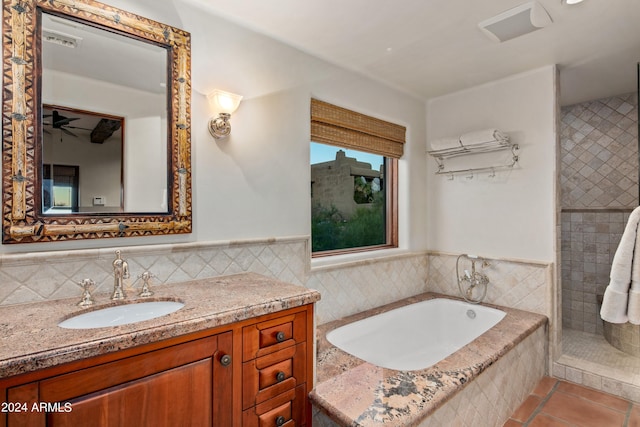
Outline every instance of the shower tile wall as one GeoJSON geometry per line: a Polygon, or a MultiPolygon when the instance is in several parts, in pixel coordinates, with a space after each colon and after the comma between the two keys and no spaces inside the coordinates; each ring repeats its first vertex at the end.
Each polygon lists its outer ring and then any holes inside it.
{"type": "Polygon", "coordinates": [[[602,322],[600,321],[597,295],[602,295],[608,283],[611,264],[614,254],[629,216],[629,212],[605,212],[579,211],[577,212],[562,212],[561,216],[562,226],[562,272],[563,294],[562,302],[563,326],[572,329],[593,333],[602,333],[602,322]]]}
{"type": "Polygon", "coordinates": [[[601,333],[602,327],[598,313],[597,295],[603,293],[607,284],[612,260],[630,211],[638,205],[638,133],[637,94],[627,94],[563,107],[561,111],[560,183],[561,199],[561,222],[562,314],[564,327],[593,333],[601,333]]]}

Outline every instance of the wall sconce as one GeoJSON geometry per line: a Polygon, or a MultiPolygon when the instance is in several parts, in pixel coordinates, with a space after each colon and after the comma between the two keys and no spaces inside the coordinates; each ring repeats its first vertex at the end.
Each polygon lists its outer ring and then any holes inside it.
{"type": "Polygon", "coordinates": [[[211,118],[208,125],[210,134],[215,138],[218,139],[226,137],[230,134],[231,128],[229,120],[232,113],[237,109],[242,98],[242,96],[216,89],[206,96],[212,108],[219,113],[218,117],[211,118]]]}

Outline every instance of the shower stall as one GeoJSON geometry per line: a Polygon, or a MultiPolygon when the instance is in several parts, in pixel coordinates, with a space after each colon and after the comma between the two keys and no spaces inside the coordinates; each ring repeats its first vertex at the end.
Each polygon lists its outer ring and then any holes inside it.
{"type": "Polygon", "coordinates": [[[612,260],[631,211],[639,205],[638,92],[561,107],[560,142],[560,201],[562,321],[562,351],[565,364],[579,366],[578,372],[588,372],[594,384],[582,381],[586,385],[596,387],[607,379],[631,382],[636,375],[640,376],[640,328],[629,325],[606,325],[599,316],[601,297],[608,283],[612,260]]]}

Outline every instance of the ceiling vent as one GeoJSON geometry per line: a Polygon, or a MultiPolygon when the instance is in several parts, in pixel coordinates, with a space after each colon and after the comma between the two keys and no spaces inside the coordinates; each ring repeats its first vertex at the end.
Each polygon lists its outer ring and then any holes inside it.
{"type": "Polygon", "coordinates": [[[534,31],[553,23],[549,15],[542,5],[535,1],[531,1],[503,12],[478,24],[480,29],[492,40],[498,42],[502,42],[534,31]]]}
{"type": "Polygon", "coordinates": [[[83,38],[76,37],[56,31],[45,29],[43,29],[42,34],[42,39],[43,41],[56,44],[70,48],[75,48],[79,46],[83,38]]]}

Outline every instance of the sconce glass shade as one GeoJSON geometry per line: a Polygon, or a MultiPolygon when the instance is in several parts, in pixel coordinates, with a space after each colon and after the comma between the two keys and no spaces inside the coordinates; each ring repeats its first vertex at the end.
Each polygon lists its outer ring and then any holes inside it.
{"type": "Polygon", "coordinates": [[[232,113],[236,111],[242,98],[242,96],[216,89],[206,96],[212,108],[219,113],[219,117],[210,119],[208,126],[210,134],[217,139],[223,138],[229,135],[231,131],[231,128],[229,120],[232,113]]]}
{"type": "Polygon", "coordinates": [[[216,89],[206,96],[211,106],[216,112],[220,113],[233,114],[239,106],[242,96],[216,89]]]}

